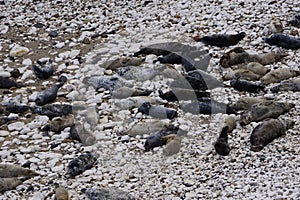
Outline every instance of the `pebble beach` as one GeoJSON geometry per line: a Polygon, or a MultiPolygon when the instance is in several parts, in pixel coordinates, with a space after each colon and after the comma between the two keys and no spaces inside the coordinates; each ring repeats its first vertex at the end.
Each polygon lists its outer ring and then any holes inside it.
{"type": "MultiPolygon", "coordinates": [[[[56,185],[63,186],[68,192],[69,199],[93,199],[85,193],[92,188],[112,188],[126,192],[133,199],[187,200],[196,199],[300,199],[300,137],[299,92],[283,91],[272,93],[269,89],[277,84],[270,83],[264,92],[255,93],[239,92],[228,86],[230,81],[224,82],[224,86],[210,90],[214,99],[223,103],[232,104],[242,97],[262,97],[280,102],[294,103],[295,107],[278,118],[283,121],[292,119],[296,124],[284,134],[257,152],[250,150],[250,137],[252,130],[261,122],[252,122],[244,127],[238,123],[235,129],[229,134],[230,154],[222,157],[216,153],[213,145],[218,137],[224,121],[228,114],[220,113],[208,115],[183,112],[177,104],[160,98],[157,90],[168,91],[168,85],[173,79],[168,70],[158,74],[158,70],[167,66],[156,61],[157,55],[146,55],[143,59],[143,63],[134,70],[123,84],[133,88],[143,88],[153,91],[146,100],[156,105],[164,105],[177,111],[179,115],[173,119],[156,119],[138,112],[137,106],[131,106],[136,101],[131,98],[114,98],[110,90],[103,88],[98,89],[86,82],[87,78],[97,75],[112,78],[118,77],[114,70],[106,68],[108,63],[122,57],[131,56],[142,48],[152,44],[167,42],[176,42],[206,50],[211,56],[207,71],[220,81],[228,69],[221,66],[219,60],[224,53],[237,46],[242,47],[249,53],[281,52],[287,54],[281,61],[265,66],[270,70],[285,68],[299,70],[300,56],[299,50],[290,50],[266,44],[264,38],[270,36],[270,23],[276,18],[282,23],[284,34],[300,37],[299,28],[290,25],[288,21],[300,12],[300,3],[292,0],[283,1],[275,0],[260,1],[256,0],[196,1],[154,1],[74,0],[42,1],[0,0],[0,76],[14,79],[18,83],[27,85],[19,88],[0,89],[0,110],[5,110],[5,105],[11,99],[16,99],[25,105],[34,106],[38,93],[56,84],[61,76],[65,76],[67,81],[59,90],[54,104],[67,104],[79,106],[73,113],[76,122],[82,122],[93,138],[90,145],[70,139],[70,126],[58,133],[43,131],[43,127],[52,120],[45,115],[39,115],[29,110],[22,114],[0,112],[1,116],[15,117],[16,119],[0,126],[0,162],[24,166],[40,174],[25,181],[14,189],[0,193],[0,199],[54,199],[56,185]],[[165,126],[171,124],[183,131],[180,150],[176,155],[164,156],[162,147],[157,147],[150,151],[145,152],[144,143],[151,133],[144,126],[134,129],[137,124],[165,126]],[[202,44],[196,38],[216,34],[235,34],[243,31],[247,34],[237,45],[228,47],[215,47],[202,44]],[[91,152],[98,156],[94,166],[73,177],[66,175],[69,162],[85,152],[91,152]],[[46,80],[37,78],[31,67],[39,60],[50,60],[54,67],[54,74],[46,80]]],[[[231,114],[238,122],[240,114],[231,114]]],[[[175,64],[174,69],[182,70],[182,66],[175,64]]]]}

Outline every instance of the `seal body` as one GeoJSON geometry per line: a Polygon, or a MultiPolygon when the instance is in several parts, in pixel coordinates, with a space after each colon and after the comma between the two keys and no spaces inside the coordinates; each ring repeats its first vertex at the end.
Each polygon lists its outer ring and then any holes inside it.
{"type": "Polygon", "coordinates": [[[282,81],[281,83],[275,86],[270,89],[272,93],[278,93],[280,91],[291,91],[295,92],[300,91],[300,80],[298,77],[298,79],[282,81]]]}
{"type": "Polygon", "coordinates": [[[0,77],[0,88],[3,89],[9,89],[13,87],[14,87],[18,88],[22,86],[13,80],[8,78],[6,78],[0,77]]]}
{"type": "Polygon", "coordinates": [[[246,33],[244,32],[240,32],[242,33],[234,34],[217,34],[209,36],[205,36],[200,39],[200,42],[204,43],[204,44],[213,46],[224,47],[235,45],[246,36],[246,33]]]}
{"type": "Polygon", "coordinates": [[[82,173],[86,170],[92,168],[95,163],[97,160],[97,156],[90,153],[91,152],[88,152],[84,153],[70,161],[67,167],[67,174],[73,177],[82,173]]]}
{"type": "Polygon", "coordinates": [[[71,113],[72,113],[73,108],[72,105],[66,104],[52,104],[50,105],[38,106],[32,107],[30,108],[32,112],[41,115],[45,115],[49,117],[50,118],[52,118],[60,116],[67,115],[71,113]]]}
{"type": "Polygon", "coordinates": [[[230,85],[236,90],[240,91],[244,91],[252,93],[258,93],[260,91],[264,90],[265,88],[266,87],[260,84],[253,83],[248,81],[236,79],[237,80],[232,80],[230,81],[230,85]]]}
{"type": "Polygon", "coordinates": [[[32,66],[32,68],[37,78],[43,79],[47,79],[51,76],[53,75],[54,70],[53,65],[51,61],[52,60],[39,61],[38,59],[37,64],[38,62],[39,66],[35,65],[32,66]]]}
{"type": "Polygon", "coordinates": [[[297,38],[282,34],[273,34],[272,36],[268,38],[264,38],[264,40],[267,44],[281,47],[286,49],[290,49],[295,50],[300,48],[300,38],[297,38]]]}
{"type": "Polygon", "coordinates": [[[164,149],[163,150],[163,155],[167,156],[171,156],[178,153],[180,151],[181,143],[181,137],[175,134],[171,134],[169,135],[163,136],[162,139],[166,141],[166,145],[164,149]]]}
{"type": "Polygon", "coordinates": [[[252,105],[251,109],[250,110],[243,113],[242,114],[240,118],[240,124],[242,125],[246,125],[252,122],[258,122],[263,120],[267,118],[276,118],[292,109],[296,105],[289,103],[278,102],[272,101],[267,101],[265,102],[259,103],[252,105]]]}
{"type": "Polygon", "coordinates": [[[138,112],[140,112],[147,115],[157,118],[162,118],[162,119],[166,118],[171,119],[175,118],[178,114],[176,110],[166,108],[159,106],[152,106],[149,102],[145,102],[138,108],[138,112]]]}
{"type": "Polygon", "coordinates": [[[219,155],[225,156],[229,155],[230,149],[230,147],[228,143],[228,128],[230,127],[226,126],[224,127],[223,127],[219,136],[217,140],[214,145],[214,147],[216,151],[219,155]]]}
{"type": "Polygon", "coordinates": [[[271,71],[264,75],[260,80],[262,83],[266,85],[272,83],[276,83],[281,81],[287,79],[300,75],[300,71],[297,70],[293,70],[289,68],[280,68],[271,71]]]}
{"type": "Polygon", "coordinates": [[[284,135],[288,128],[290,128],[293,124],[294,123],[289,121],[285,122],[278,119],[268,119],[264,121],[260,124],[261,125],[256,126],[253,130],[250,137],[251,149],[251,150],[255,151],[259,151],[261,150],[275,139],[283,135],[284,135]]]}

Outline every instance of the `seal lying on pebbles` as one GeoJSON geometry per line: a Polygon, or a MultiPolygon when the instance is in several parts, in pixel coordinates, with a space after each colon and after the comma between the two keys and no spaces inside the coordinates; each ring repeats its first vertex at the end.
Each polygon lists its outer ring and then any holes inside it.
{"type": "Polygon", "coordinates": [[[25,112],[29,109],[29,106],[26,105],[21,103],[22,99],[22,95],[19,95],[15,96],[16,97],[10,99],[6,104],[5,102],[6,107],[6,111],[10,113],[21,113],[21,114],[25,112]]]}
{"type": "Polygon", "coordinates": [[[60,132],[66,128],[68,127],[72,127],[74,124],[74,116],[72,115],[65,115],[67,116],[57,117],[56,117],[51,120],[49,124],[44,127],[43,126],[43,130],[51,131],[56,132],[60,132]]]}
{"type": "Polygon", "coordinates": [[[165,92],[160,91],[162,90],[158,90],[159,96],[161,98],[165,100],[173,102],[173,101],[188,100],[194,100],[200,98],[206,97],[210,97],[210,93],[209,92],[194,90],[185,89],[177,88],[173,88],[172,90],[165,92]]]}
{"type": "Polygon", "coordinates": [[[229,116],[227,117],[226,117],[224,121],[224,126],[222,127],[228,126],[228,132],[232,132],[234,128],[235,130],[236,126],[236,121],[237,121],[235,117],[233,116],[229,116]]]}
{"type": "Polygon", "coordinates": [[[244,80],[253,81],[259,80],[262,76],[263,75],[260,75],[256,74],[251,71],[247,69],[241,69],[233,70],[229,69],[225,74],[225,75],[222,76],[222,80],[226,81],[234,79],[238,79],[239,78],[244,80]]]}
{"type": "Polygon", "coordinates": [[[124,133],[134,137],[138,135],[142,135],[156,132],[160,130],[170,130],[170,127],[169,120],[162,120],[154,119],[150,119],[145,121],[139,122],[135,124],[131,127],[127,129],[124,133]]]}
{"type": "Polygon", "coordinates": [[[71,113],[72,113],[72,106],[67,104],[52,104],[50,105],[38,106],[30,107],[31,111],[36,114],[43,115],[45,115],[52,119],[52,118],[60,116],[67,115],[71,113]]]}
{"type": "Polygon", "coordinates": [[[293,126],[294,122],[289,120],[281,121],[283,120],[275,119],[268,119],[264,121],[260,124],[261,125],[256,126],[253,130],[250,137],[251,149],[253,151],[259,151],[261,150],[275,139],[285,134],[286,131],[293,126]]]}
{"type": "Polygon", "coordinates": [[[251,109],[248,111],[246,111],[241,115],[240,120],[240,124],[242,125],[246,125],[252,122],[258,122],[263,120],[267,118],[276,118],[285,113],[290,111],[291,109],[295,107],[295,104],[290,103],[286,103],[271,101],[267,101],[265,102],[259,103],[252,105],[251,109]]]}
{"type": "Polygon", "coordinates": [[[135,58],[136,57],[143,54],[154,54],[158,56],[166,56],[170,54],[169,58],[165,58],[166,61],[170,60],[172,56],[174,56],[175,55],[170,53],[175,53],[176,55],[177,62],[179,59],[177,56],[180,56],[181,58],[181,63],[185,68],[187,72],[192,70],[199,69],[206,71],[207,68],[209,64],[211,57],[208,53],[208,51],[207,50],[199,49],[199,48],[188,45],[183,44],[176,42],[168,42],[164,43],[161,43],[150,45],[147,47],[140,49],[138,52],[134,53],[135,58]]]}
{"type": "Polygon", "coordinates": [[[129,97],[138,96],[146,96],[150,95],[153,91],[153,90],[138,88],[131,88],[127,87],[123,86],[125,87],[121,87],[113,91],[112,92],[112,98],[116,98],[121,99],[129,97]]]}
{"type": "Polygon", "coordinates": [[[11,79],[7,78],[0,77],[0,88],[3,89],[9,89],[13,87],[19,88],[25,86],[23,85],[18,83],[11,79]]]}
{"type": "Polygon", "coordinates": [[[42,106],[49,103],[54,101],[56,99],[59,88],[63,86],[67,79],[65,76],[61,76],[58,81],[59,83],[51,87],[51,88],[39,93],[36,98],[35,101],[37,105],[42,106]]]}
{"type": "Polygon", "coordinates": [[[178,128],[176,129],[170,129],[160,130],[149,136],[146,140],[144,146],[146,151],[148,151],[156,147],[160,147],[161,146],[166,145],[166,140],[162,138],[165,136],[170,135],[175,135],[177,133],[178,129],[178,128]]]}
{"type": "Polygon", "coordinates": [[[96,89],[104,88],[106,90],[112,91],[123,86],[123,83],[118,79],[120,78],[114,77],[97,76],[93,76],[91,77],[87,77],[83,79],[83,83],[87,85],[91,85],[92,86],[96,89]]]}
{"type": "Polygon", "coordinates": [[[263,84],[268,85],[266,84],[281,82],[279,81],[285,80],[290,78],[295,77],[300,75],[300,71],[291,69],[289,68],[279,68],[281,69],[276,69],[269,72],[263,76],[260,80],[263,84]]]}
{"type": "Polygon", "coordinates": [[[241,47],[235,47],[224,54],[220,59],[220,63],[222,67],[226,68],[237,64],[253,62],[257,62],[263,65],[273,64],[271,63],[277,62],[288,55],[288,54],[277,53],[269,52],[271,53],[255,54],[249,54],[241,47]]]}
{"type": "Polygon", "coordinates": [[[140,112],[147,115],[151,116],[151,117],[164,119],[166,118],[171,119],[175,118],[178,114],[176,110],[165,108],[161,106],[154,106],[149,103],[151,102],[145,102],[138,108],[138,112],[140,112]]]}
{"type": "Polygon", "coordinates": [[[219,113],[234,114],[236,113],[235,110],[228,105],[224,103],[221,103],[211,99],[207,99],[203,98],[204,99],[198,99],[198,101],[193,101],[190,103],[183,103],[183,105],[181,105],[181,109],[185,112],[189,112],[193,114],[209,114],[207,115],[219,113]]]}
{"type": "Polygon", "coordinates": [[[235,90],[240,91],[244,91],[252,93],[257,93],[264,90],[265,88],[266,87],[260,84],[254,83],[244,80],[237,79],[235,80],[231,80],[230,82],[230,86],[232,86],[235,90]]]}
{"type": "Polygon", "coordinates": [[[213,76],[201,70],[195,70],[189,72],[181,78],[177,78],[179,79],[173,81],[170,85],[171,89],[176,88],[188,89],[201,90],[213,89],[218,87],[222,87],[224,83],[213,76]]]}
{"type": "Polygon", "coordinates": [[[269,30],[273,33],[281,33],[285,30],[283,30],[283,26],[281,22],[278,18],[274,18],[271,22],[269,26],[269,30]]]}
{"type": "Polygon", "coordinates": [[[22,184],[22,183],[30,178],[31,177],[14,177],[10,178],[0,178],[0,192],[2,192],[15,189],[18,185],[22,184]]]}
{"type": "Polygon", "coordinates": [[[54,71],[53,65],[51,60],[50,59],[48,60],[44,60],[42,61],[38,60],[37,63],[41,66],[34,65],[32,66],[32,70],[33,70],[37,78],[42,79],[47,79],[51,76],[53,75],[54,71]]]}
{"type": "Polygon", "coordinates": [[[226,126],[224,127],[223,127],[219,136],[217,140],[214,145],[214,147],[216,151],[219,155],[225,156],[229,155],[230,149],[230,147],[228,143],[228,128],[230,127],[226,126]]]}
{"type": "Polygon", "coordinates": [[[70,161],[68,165],[67,166],[67,174],[73,177],[82,173],[86,170],[92,168],[95,163],[96,163],[98,156],[98,155],[90,153],[91,152],[88,152],[84,153],[70,161]]]}
{"type": "Polygon", "coordinates": [[[274,34],[270,37],[264,38],[265,43],[276,46],[281,47],[286,49],[290,49],[295,50],[300,48],[300,38],[297,38],[282,34],[274,34]]]}
{"type": "Polygon", "coordinates": [[[124,191],[118,189],[112,188],[88,188],[85,193],[88,199],[91,200],[135,200],[135,198],[131,195],[124,191]]]}
{"type": "Polygon", "coordinates": [[[235,111],[242,110],[249,110],[252,106],[253,105],[257,103],[261,103],[267,101],[269,101],[264,98],[260,97],[240,97],[242,98],[238,98],[240,99],[232,105],[233,109],[237,110],[235,111]]]}
{"type": "Polygon", "coordinates": [[[19,177],[23,176],[26,177],[31,177],[39,175],[38,173],[32,170],[24,168],[23,167],[10,164],[0,164],[0,177],[2,178],[19,177]]]}
{"type": "Polygon", "coordinates": [[[251,62],[246,65],[246,69],[247,69],[251,71],[256,74],[261,75],[265,75],[267,72],[271,71],[263,65],[257,62],[251,62]]]}
{"type": "Polygon", "coordinates": [[[271,92],[276,93],[280,91],[291,91],[295,92],[300,91],[300,78],[296,79],[283,81],[279,84],[275,86],[270,89],[271,92]]]}
{"type": "Polygon", "coordinates": [[[241,32],[237,34],[217,34],[209,36],[205,36],[200,39],[200,42],[205,43],[203,44],[207,45],[222,47],[226,47],[230,46],[235,45],[246,36],[246,34],[245,32],[241,32]]]}
{"type": "Polygon", "coordinates": [[[170,135],[162,136],[162,141],[163,139],[166,143],[166,145],[164,149],[163,150],[163,155],[166,156],[171,156],[178,153],[180,151],[181,143],[181,137],[175,134],[168,134],[170,135]]]}
{"type": "Polygon", "coordinates": [[[116,59],[117,60],[109,61],[110,62],[104,64],[104,67],[107,69],[116,70],[118,68],[129,66],[139,66],[143,63],[143,59],[135,57],[123,57],[116,59]]]}
{"type": "Polygon", "coordinates": [[[289,24],[298,28],[300,28],[300,15],[295,15],[289,22],[289,24]]]}

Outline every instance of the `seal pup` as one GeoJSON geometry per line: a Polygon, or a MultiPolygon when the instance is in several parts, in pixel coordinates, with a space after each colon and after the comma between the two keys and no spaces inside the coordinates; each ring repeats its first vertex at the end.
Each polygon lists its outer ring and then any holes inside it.
{"type": "Polygon", "coordinates": [[[261,103],[267,101],[269,101],[264,98],[260,97],[240,97],[237,102],[235,102],[232,106],[236,111],[241,110],[249,110],[252,106],[253,105],[257,103],[261,103]]]}
{"type": "Polygon", "coordinates": [[[263,76],[260,80],[264,85],[266,85],[272,83],[276,83],[281,81],[287,79],[300,75],[300,71],[291,69],[289,68],[281,68],[273,70],[272,70],[263,76]]]}
{"type": "Polygon", "coordinates": [[[282,102],[269,101],[265,101],[265,102],[254,104],[249,111],[246,111],[240,115],[240,124],[242,125],[246,125],[252,122],[258,122],[263,120],[267,118],[277,118],[281,115],[285,113],[290,111],[291,109],[295,107],[295,104],[282,102]]]}
{"type": "Polygon", "coordinates": [[[2,192],[15,189],[18,185],[22,184],[22,183],[30,178],[31,177],[18,177],[2,178],[0,176],[0,192],[2,192]]]}
{"type": "Polygon", "coordinates": [[[226,81],[234,79],[238,79],[238,78],[249,81],[254,81],[258,80],[263,76],[261,75],[256,74],[251,71],[247,69],[241,69],[233,70],[229,68],[226,74],[222,76],[222,80],[226,81]]]}
{"type": "Polygon", "coordinates": [[[47,79],[51,76],[53,75],[54,71],[53,65],[51,60],[49,59],[45,60],[41,61],[39,60],[36,62],[40,65],[39,66],[35,65],[32,66],[32,69],[37,78],[42,79],[47,79]]]}
{"type": "Polygon", "coordinates": [[[57,93],[59,89],[59,88],[63,86],[67,79],[65,76],[63,76],[58,79],[59,83],[51,87],[51,88],[39,93],[37,96],[36,100],[35,98],[35,102],[38,106],[42,106],[51,102],[55,101],[56,97],[57,97],[57,93]]]}
{"type": "Polygon", "coordinates": [[[52,131],[57,133],[62,131],[63,130],[68,127],[72,127],[74,124],[75,120],[73,115],[71,113],[70,115],[66,115],[61,117],[56,117],[51,120],[43,129],[43,131],[52,131]]]}
{"type": "Polygon", "coordinates": [[[166,143],[166,145],[164,149],[163,150],[163,155],[167,156],[171,156],[178,153],[180,151],[181,143],[181,137],[175,134],[170,134],[168,135],[162,137],[162,138],[166,143]]]}
{"type": "Polygon", "coordinates": [[[270,37],[268,37],[264,38],[264,42],[272,46],[276,46],[281,47],[287,49],[296,50],[300,48],[300,38],[292,37],[288,35],[282,34],[274,34],[270,37]]]}
{"type": "Polygon", "coordinates": [[[265,88],[266,87],[259,83],[255,83],[248,81],[244,80],[240,80],[238,77],[238,79],[230,81],[230,86],[232,86],[235,90],[240,91],[244,91],[252,93],[259,93],[260,91],[264,91],[265,88]]]}
{"type": "Polygon", "coordinates": [[[283,30],[283,26],[281,22],[278,18],[274,18],[271,22],[269,26],[269,28],[270,32],[275,33],[281,33],[285,30],[283,30]]]}
{"type": "MultiPolygon", "coordinates": [[[[264,76],[262,75],[264,75],[268,72],[270,71],[270,70],[260,63],[256,62],[251,62],[246,65],[246,69],[247,69],[258,75],[264,76]]],[[[267,54],[271,56],[271,55],[275,55],[273,54],[267,54]]],[[[272,60],[272,58],[269,59],[272,60]]],[[[275,58],[274,60],[276,60],[275,58]]]]}
{"type": "Polygon", "coordinates": [[[273,140],[282,136],[286,133],[286,131],[294,125],[294,121],[287,120],[283,121],[278,119],[266,119],[259,125],[254,128],[252,132],[250,137],[251,149],[253,151],[258,151],[262,150],[265,146],[272,142],[273,140]]]}
{"type": "Polygon", "coordinates": [[[178,114],[176,110],[170,109],[160,106],[151,105],[150,102],[145,102],[138,108],[138,112],[140,112],[147,115],[151,116],[155,118],[166,119],[164,118],[172,119],[176,117],[177,117],[178,114]]]}
{"type": "Polygon", "coordinates": [[[74,177],[82,173],[86,170],[92,168],[96,162],[98,157],[98,155],[90,153],[91,152],[86,152],[84,153],[70,161],[67,166],[67,172],[66,174],[72,177],[74,177]]]}
{"type": "Polygon", "coordinates": [[[234,128],[235,130],[236,126],[236,121],[237,121],[235,117],[231,115],[229,116],[228,116],[225,118],[223,127],[228,126],[228,132],[232,132],[234,128]]]}
{"type": "Polygon", "coordinates": [[[72,113],[73,109],[72,105],[66,104],[52,104],[50,105],[38,106],[30,107],[31,111],[36,114],[42,115],[46,115],[47,116],[51,119],[55,117],[66,115],[72,113]]]}
{"type": "Polygon", "coordinates": [[[200,42],[205,43],[203,44],[207,45],[222,47],[226,47],[230,46],[235,45],[240,41],[246,36],[246,34],[245,32],[241,32],[237,34],[216,34],[209,36],[205,36],[200,39],[200,42]]]}
{"type": "Polygon", "coordinates": [[[230,149],[230,147],[228,143],[228,128],[230,127],[226,126],[224,127],[223,127],[219,136],[217,139],[217,140],[214,145],[214,147],[216,151],[219,155],[225,156],[229,155],[230,149]]]}

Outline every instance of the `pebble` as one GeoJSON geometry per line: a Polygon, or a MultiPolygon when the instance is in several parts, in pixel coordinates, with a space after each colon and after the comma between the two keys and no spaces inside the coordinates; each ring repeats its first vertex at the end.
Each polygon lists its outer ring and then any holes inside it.
{"type": "Polygon", "coordinates": [[[21,46],[17,45],[16,45],[11,49],[10,54],[10,56],[15,57],[20,57],[27,54],[29,51],[30,50],[26,47],[21,46]]]}
{"type": "Polygon", "coordinates": [[[12,75],[8,72],[4,71],[0,71],[0,77],[7,78],[8,78],[12,75]]]}
{"type": "Polygon", "coordinates": [[[22,130],[25,124],[24,122],[16,122],[9,124],[7,127],[9,131],[14,131],[14,130],[18,131],[22,130]]]}

